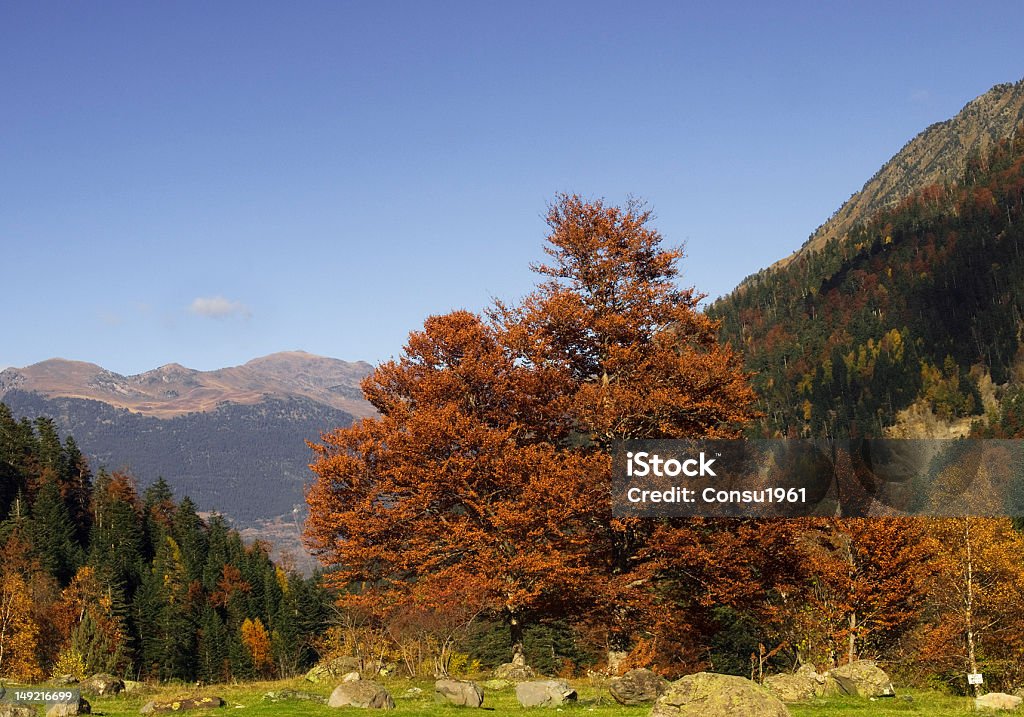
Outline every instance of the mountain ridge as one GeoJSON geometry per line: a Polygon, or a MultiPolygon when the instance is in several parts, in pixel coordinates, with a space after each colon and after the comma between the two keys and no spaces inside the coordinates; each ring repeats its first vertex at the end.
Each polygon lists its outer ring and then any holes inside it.
{"type": "Polygon", "coordinates": [[[46,399],[68,398],[98,401],[145,416],[168,418],[213,410],[220,404],[255,405],[268,398],[301,397],[345,412],[359,418],[374,415],[375,411],[362,397],[359,383],[373,370],[371,365],[363,361],[350,362],[300,351],[284,351],[252,359],[244,364],[207,371],[192,369],[173,362],[138,374],[122,375],[90,362],[58,358],[52,358],[21,368],[8,368],[0,372],[0,401],[9,391],[16,390],[38,394],[46,399]]]}

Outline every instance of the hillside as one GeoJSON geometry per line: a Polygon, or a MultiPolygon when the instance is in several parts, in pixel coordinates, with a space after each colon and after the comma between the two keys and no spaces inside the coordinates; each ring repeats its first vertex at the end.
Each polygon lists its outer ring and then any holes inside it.
{"type": "Polygon", "coordinates": [[[963,434],[987,412],[995,421],[1016,399],[1023,360],[1021,344],[1024,316],[1024,138],[1018,133],[1012,141],[1004,140],[987,155],[969,159],[955,182],[931,185],[818,248],[808,246],[795,259],[712,306],[708,312],[723,322],[722,336],[744,351],[766,414],[755,431],[771,435],[899,435],[898,422],[913,420],[924,426],[937,417],[954,434],[963,434]]]}
{"type": "Polygon", "coordinates": [[[1013,136],[1019,124],[1024,121],[1024,79],[1015,83],[999,84],[970,102],[953,118],[931,125],[911,140],[883,166],[825,222],[817,229],[797,252],[781,260],[758,276],[782,267],[808,252],[819,251],[831,240],[842,241],[856,224],[865,222],[880,211],[895,208],[900,202],[930,185],[960,181],[969,158],[987,155],[999,141],[1013,136]]]}

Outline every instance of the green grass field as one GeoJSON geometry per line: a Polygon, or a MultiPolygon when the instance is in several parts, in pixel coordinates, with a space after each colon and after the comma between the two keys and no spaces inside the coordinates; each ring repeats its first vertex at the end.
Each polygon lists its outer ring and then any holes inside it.
{"type": "MultiPolygon", "coordinates": [[[[138,715],[141,707],[150,699],[168,701],[178,697],[208,695],[221,697],[228,703],[224,709],[189,712],[194,716],[236,714],[257,717],[314,715],[339,715],[339,710],[307,701],[291,700],[272,702],[262,699],[265,692],[288,688],[328,695],[332,686],[317,686],[297,680],[208,686],[198,690],[183,687],[165,686],[144,695],[92,699],[93,714],[123,717],[138,715]]],[[[908,715],[923,715],[942,717],[975,714],[971,700],[943,695],[938,692],[907,690],[894,699],[874,701],[836,698],[789,706],[793,717],[900,717],[908,715]]],[[[395,715],[463,716],[474,711],[495,715],[521,715],[525,710],[516,702],[513,690],[487,692],[482,710],[442,706],[433,702],[433,683],[392,680],[385,683],[396,703],[395,715]],[[411,687],[419,687],[423,692],[418,695],[406,694],[411,687]]],[[[649,707],[623,707],[615,703],[600,685],[577,680],[574,684],[579,694],[579,701],[559,712],[597,717],[640,717],[649,714],[649,707]]],[[[357,713],[362,711],[349,707],[341,712],[357,713]]],[[[532,710],[541,714],[555,710],[532,710]]]]}

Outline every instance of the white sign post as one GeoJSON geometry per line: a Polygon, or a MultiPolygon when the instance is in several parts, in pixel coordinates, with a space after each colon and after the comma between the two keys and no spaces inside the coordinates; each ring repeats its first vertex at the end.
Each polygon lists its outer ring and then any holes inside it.
{"type": "Polygon", "coordinates": [[[984,682],[982,673],[967,673],[967,681],[969,685],[980,685],[984,682]]]}

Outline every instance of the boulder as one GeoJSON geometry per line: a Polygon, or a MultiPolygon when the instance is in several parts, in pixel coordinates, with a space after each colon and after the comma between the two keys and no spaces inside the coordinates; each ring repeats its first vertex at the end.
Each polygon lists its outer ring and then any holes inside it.
{"type": "Polygon", "coordinates": [[[493,678],[516,682],[533,679],[536,675],[535,671],[528,666],[511,663],[504,663],[496,668],[493,673],[493,678]]]}
{"type": "Polygon", "coordinates": [[[665,692],[656,702],[649,717],[791,717],[784,703],[761,686],[745,678],[711,673],[702,672],[681,678],[670,684],[665,692]]]}
{"type": "Polygon", "coordinates": [[[323,661],[317,664],[306,673],[305,679],[315,684],[327,681],[332,681],[336,678],[354,671],[358,672],[361,668],[360,660],[354,657],[346,656],[323,661]]]}
{"type": "Polygon", "coordinates": [[[620,704],[630,706],[652,703],[667,689],[668,681],[650,670],[641,668],[630,670],[620,677],[612,678],[609,683],[609,690],[613,698],[620,704]]]}
{"type": "Polygon", "coordinates": [[[826,673],[827,678],[826,693],[854,696],[864,698],[895,697],[895,692],[890,678],[875,662],[868,660],[859,660],[834,669],[826,673]]]}
{"type": "Polygon", "coordinates": [[[395,709],[395,704],[393,698],[383,686],[373,681],[360,680],[339,684],[331,694],[326,705],[335,708],[349,706],[364,708],[383,709],[395,709]]]}
{"type": "Polygon", "coordinates": [[[10,703],[0,703],[0,717],[36,717],[37,713],[36,708],[24,705],[18,705],[10,703]]]}
{"type": "Polygon", "coordinates": [[[825,678],[812,670],[809,674],[807,671],[802,672],[771,675],[764,679],[763,686],[770,692],[786,703],[809,701],[824,694],[825,678]]]}
{"type": "Polygon", "coordinates": [[[91,676],[80,683],[79,688],[82,693],[92,696],[106,696],[115,695],[124,690],[125,686],[124,681],[109,674],[99,673],[91,676]]]}
{"type": "Polygon", "coordinates": [[[46,711],[46,717],[71,717],[75,715],[86,714],[91,714],[91,705],[83,698],[79,697],[77,701],[57,703],[50,704],[46,711]]]}
{"type": "Polygon", "coordinates": [[[361,677],[360,673],[356,671],[352,671],[344,675],[341,680],[343,682],[351,682],[360,681],[361,677]]]}
{"type": "Polygon", "coordinates": [[[524,707],[557,707],[577,700],[577,693],[566,682],[558,680],[520,682],[515,689],[517,701],[524,707]]]}
{"type": "Polygon", "coordinates": [[[66,686],[79,683],[79,679],[75,675],[69,674],[65,674],[54,677],[50,682],[50,683],[56,686],[66,686]]]}
{"type": "Polygon", "coordinates": [[[140,710],[140,714],[147,714],[177,712],[198,709],[206,709],[219,708],[225,706],[225,701],[219,697],[194,697],[192,698],[183,698],[165,702],[152,700],[146,703],[140,710]]]}
{"type": "Polygon", "coordinates": [[[1009,711],[1018,709],[1024,701],[1023,697],[1004,693],[989,693],[975,699],[975,710],[1005,710],[1009,711]]]}
{"type": "Polygon", "coordinates": [[[271,691],[264,694],[262,699],[265,701],[275,702],[289,700],[297,700],[317,702],[326,705],[327,699],[320,695],[292,689],[283,689],[281,690],[271,691]]]}
{"type": "Polygon", "coordinates": [[[448,679],[440,679],[435,682],[435,696],[439,701],[458,706],[480,707],[484,699],[484,690],[478,685],[471,681],[448,679]]]}
{"type": "Polygon", "coordinates": [[[124,693],[127,695],[140,695],[152,691],[152,688],[147,684],[143,682],[130,680],[124,680],[124,693]]]}

